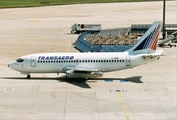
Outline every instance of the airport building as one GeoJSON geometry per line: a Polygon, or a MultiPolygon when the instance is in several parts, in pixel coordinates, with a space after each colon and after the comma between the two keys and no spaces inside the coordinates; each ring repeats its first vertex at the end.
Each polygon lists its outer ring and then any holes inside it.
{"type": "MultiPolygon", "coordinates": [[[[130,29],[128,26],[127,28],[123,28],[107,29],[99,31],[90,31],[82,33],[78,38],[74,44],[76,49],[80,50],[82,52],[123,52],[129,49],[138,41],[139,37],[143,35],[149,28],[152,25],[150,24],[132,24],[130,29]]],[[[166,29],[167,35],[169,35],[177,29],[177,24],[166,24],[166,29]]]]}
{"type": "Polygon", "coordinates": [[[110,29],[93,32],[92,31],[88,32],[86,32],[80,35],[77,40],[74,44],[77,49],[83,52],[117,52],[121,52],[125,51],[129,49],[135,44],[137,40],[137,36],[131,35],[129,35],[130,29],[131,28],[119,28],[115,29],[110,29]]]}

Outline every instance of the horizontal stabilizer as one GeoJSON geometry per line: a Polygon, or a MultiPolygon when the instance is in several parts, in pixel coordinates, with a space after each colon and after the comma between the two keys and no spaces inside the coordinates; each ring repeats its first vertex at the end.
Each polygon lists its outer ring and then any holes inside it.
{"type": "Polygon", "coordinates": [[[151,58],[160,56],[164,56],[162,54],[163,50],[156,50],[155,53],[151,54],[146,54],[141,57],[145,58],[151,58]]]}

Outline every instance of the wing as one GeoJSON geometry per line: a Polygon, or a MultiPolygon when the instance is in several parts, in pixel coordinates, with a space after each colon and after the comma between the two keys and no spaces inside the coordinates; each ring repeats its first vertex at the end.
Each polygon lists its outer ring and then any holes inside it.
{"type": "Polygon", "coordinates": [[[101,70],[99,69],[88,68],[76,67],[66,67],[64,68],[66,72],[66,76],[70,78],[91,78],[103,76],[103,74],[101,70]]]}
{"type": "Polygon", "coordinates": [[[75,67],[65,67],[65,69],[66,71],[71,70],[78,72],[98,72],[102,70],[98,69],[89,68],[75,67]]]}

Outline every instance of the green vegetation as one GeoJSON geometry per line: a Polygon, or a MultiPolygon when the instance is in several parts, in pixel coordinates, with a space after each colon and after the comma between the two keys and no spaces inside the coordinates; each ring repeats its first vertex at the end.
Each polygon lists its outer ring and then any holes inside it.
{"type": "Polygon", "coordinates": [[[155,1],[153,0],[0,0],[0,8],[7,8],[22,7],[26,7],[41,6],[57,5],[75,4],[79,4],[90,3],[101,3],[116,2],[131,2],[146,1],[155,1]]]}

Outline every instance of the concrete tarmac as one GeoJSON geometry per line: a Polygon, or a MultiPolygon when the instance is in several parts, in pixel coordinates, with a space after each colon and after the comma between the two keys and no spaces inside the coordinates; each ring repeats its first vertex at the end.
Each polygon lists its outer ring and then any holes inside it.
{"type": "MultiPolygon", "coordinates": [[[[177,48],[173,47],[157,48],[164,50],[163,55],[158,61],[131,69],[106,73],[100,78],[96,78],[85,81],[76,79],[66,79],[63,74],[58,75],[56,74],[32,74],[32,78],[28,79],[23,75],[7,67],[8,63],[12,62],[21,56],[33,53],[56,52],[78,52],[72,45],[79,35],[70,34],[70,26],[75,23],[101,23],[103,29],[123,27],[130,27],[131,24],[142,24],[140,23],[150,24],[156,21],[162,21],[162,13],[163,1],[157,2],[146,2],[124,3],[85,4],[79,5],[70,5],[26,8],[0,9],[0,94],[0,120],[177,120],[177,67],[177,48]]],[[[166,24],[177,24],[177,1],[166,1],[166,24]]]]}

